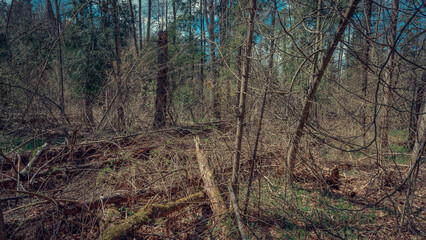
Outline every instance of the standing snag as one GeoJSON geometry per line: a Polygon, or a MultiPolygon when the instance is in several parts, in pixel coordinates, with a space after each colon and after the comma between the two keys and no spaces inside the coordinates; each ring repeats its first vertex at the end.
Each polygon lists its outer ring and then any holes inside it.
{"type": "Polygon", "coordinates": [[[168,58],[168,36],[167,31],[161,30],[158,34],[158,48],[159,46],[158,54],[158,70],[157,85],[155,105],[154,126],[156,128],[160,128],[166,126],[167,106],[168,101],[167,97],[168,79],[168,62],[167,64],[168,58]]]}

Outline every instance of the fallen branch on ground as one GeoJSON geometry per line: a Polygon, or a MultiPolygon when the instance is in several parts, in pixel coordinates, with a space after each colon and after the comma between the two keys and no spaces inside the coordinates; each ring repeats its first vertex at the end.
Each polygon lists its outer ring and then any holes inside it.
{"type": "Polygon", "coordinates": [[[210,205],[215,216],[221,216],[227,212],[227,208],[222,197],[214,179],[213,172],[209,164],[206,156],[200,148],[200,140],[198,136],[194,138],[196,149],[197,160],[199,165],[201,176],[204,183],[204,188],[210,200],[210,205]]]}
{"type": "Polygon", "coordinates": [[[41,155],[49,146],[50,145],[48,141],[47,143],[45,143],[35,155],[29,162],[25,168],[21,171],[19,173],[20,176],[23,177],[27,177],[28,174],[30,169],[34,163],[41,155]]]}
{"type": "Polygon", "coordinates": [[[134,229],[148,222],[152,219],[165,216],[171,213],[179,210],[195,202],[200,202],[204,197],[204,192],[199,192],[173,202],[171,202],[164,204],[149,204],[141,209],[134,215],[126,219],[122,220],[117,224],[111,224],[104,230],[103,235],[103,240],[110,240],[121,239],[131,233],[133,229],[134,229]]]}

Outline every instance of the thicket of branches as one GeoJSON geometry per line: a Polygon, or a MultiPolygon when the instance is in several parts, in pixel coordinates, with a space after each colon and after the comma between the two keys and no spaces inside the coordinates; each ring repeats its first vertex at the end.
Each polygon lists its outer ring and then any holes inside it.
{"type": "MultiPolygon", "coordinates": [[[[227,161],[232,164],[231,188],[246,215],[255,178],[261,178],[259,158],[270,149],[276,150],[277,164],[273,170],[287,184],[299,182],[305,168],[317,181],[334,187],[340,176],[325,176],[320,166],[322,159],[331,159],[337,156],[363,156],[379,169],[373,179],[400,165],[395,159],[410,159],[401,164],[406,167],[394,189],[375,201],[376,206],[404,188],[406,198],[403,207],[395,210],[400,226],[406,226],[413,232],[422,233],[421,221],[413,216],[413,201],[424,191],[422,166],[426,136],[425,2],[415,0],[361,0],[344,1],[312,0],[308,1],[254,0],[229,1],[221,0],[149,0],[145,1],[91,0],[58,1],[2,0],[0,5],[0,146],[6,153],[29,138],[40,140],[36,147],[47,141],[58,143],[70,142],[76,132],[91,140],[163,130],[200,127],[216,128],[222,137],[214,139],[226,142],[227,161]]],[[[9,157],[2,154],[2,162],[9,157]]]]}

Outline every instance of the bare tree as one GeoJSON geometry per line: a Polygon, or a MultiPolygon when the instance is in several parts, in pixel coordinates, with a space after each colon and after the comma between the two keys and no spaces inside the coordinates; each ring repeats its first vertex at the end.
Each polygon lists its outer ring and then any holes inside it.
{"type": "Polygon", "coordinates": [[[52,38],[55,42],[56,45],[54,46],[55,50],[56,62],[56,67],[57,75],[59,79],[60,98],[60,102],[61,110],[65,117],[65,111],[64,90],[64,81],[63,72],[62,49],[62,45],[60,37],[60,31],[61,21],[59,9],[58,2],[59,1],[55,0],[56,10],[56,20],[54,15],[53,10],[52,4],[50,0],[46,0],[46,4],[48,19],[50,23],[51,29],[52,38]]]}
{"type": "Polygon", "coordinates": [[[287,178],[290,182],[294,178],[293,174],[295,163],[296,157],[299,149],[299,145],[302,137],[304,128],[309,116],[310,111],[312,106],[315,94],[321,81],[326,69],[339,42],[342,36],[350,22],[353,15],[358,4],[360,0],[351,0],[348,7],[338,28],[334,36],[333,40],[328,48],[316,75],[315,80],[311,89],[305,102],[299,122],[295,133],[291,141],[286,163],[286,172],[287,178]]]}
{"type": "Polygon", "coordinates": [[[241,153],[242,139],[245,118],[247,93],[250,68],[251,57],[253,45],[253,39],[255,18],[256,8],[256,0],[251,0],[249,9],[248,32],[246,38],[246,49],[244,59],[242,76],[241,81],[241,87],[239,97],[239,104],[236,117],[237,121],[237,126],[235,138],[235,150],[233,162],[232,181],[232,188],[238,200],[239,187],[238,189],[239,179],[239,173],[241,153]]]}
{"type": "Polygon", "coordinates": [[[388,41],[390,57],[387,70],[387,76],[384,83],[384,99],[383,103],[385,106],[384,108],[385,112],[383,118],[381,133],[382,134],[381,141],[381,148],[382,152],[387,152],[389,148],[389,144],[388,133],[390,125],[390,116],[392,108],[392,101],[393,89],[395,84],[394,73],[395,63],[393,47],[395,43],[396,39],[398,19],[399,0],[392,0],[392,7],[390,20],[389,37],[388,41]]]}

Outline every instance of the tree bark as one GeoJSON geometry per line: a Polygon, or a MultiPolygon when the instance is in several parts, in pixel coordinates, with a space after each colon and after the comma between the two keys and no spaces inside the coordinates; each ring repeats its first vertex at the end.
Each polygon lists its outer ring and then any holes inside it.
{"type": "Polygon", "coordinates": [[[424,100],[424,96],[426,85],[426,72],[423,72],[421,81],[417,85],[417,81],[415,79],[415,85],[413,91],[413,99],[412,103],[410,116],[409,131],[408,141],[410,150],[413,150],[415,145],[418,122],[421,106],[424,100]]]}
{"type": "Polygon", "coordinates": [[[135,20],[133,9],[133,7],[132,0],[127,1],[129,2],[129,7],[130,13],[132,24],[132,28],[134,43],[136,51],[136,54],[139,55],[139,49],[137,39],[136,33],[135,20]]]}
{"type": "Polygon", "coordinates": [[[204,107],[204,90],[203,92],[204,84],[204,67],[205,61],[204,57],[205,53],[205,35],[204,20],[205,20],[203,16],[203,0],[200,0],[200,14],[201,24],[200,28],[201,34],[200,49],[201,53],[200,62],[200,76],[199,89],[198,93],[200,100],[200,105],[204,107]]]}
{"type": "Polygon", "coordinates": [[[276,22],[275,18],[277,10],[277,0],[274,0],[274,4],[271,23],[272,32],[270,44],[270,50],[268,71],[268,75],[267,84],[264,89],[262,103],[262,108],[261,106],[259,121],[257,129],[256,138],[254,145],[253,153],[251,161],[250,172],[248,183],[246,198],[244,204],[244,214],[248,213],[247,212],[250,196],[252,183],[253,183],[255,165],[255,161],[257,156],[257,151],[259,143],[262,127],[263,118],[266,105],[267,92],[268,92],[270,86],[273,82],[274,76],[274,64],[275,42],[275,22],[276,22]]]}
{"type": "Polygon", "coordinates": [[[142,0],[137,1],[139,2],[138,14],[139,26],[138,24],[139,28],[139,35],[140,33],[139,40],[140,48],[142,51],[143,45],[143,40],[142,35],[143,37],[142,30],[142,0]]]}
{"type": "Polygon", "coordinates": [[[93,106],[93,102],[90,96],[86,96],[84,100],[85,103],[84,108],[84,112],[85,122],[86,122],[88,126],[94,126],[93,106]]]}
{"type": "Polygon", "coordinates": [[[158,45],[159,49],[158,56],[158,72],[157,85],[155,106],[154,127],[159,128],[166,126],[167,105],[168,101],[167,97],[168,97],[167,91],[168,85],[168,81],[167,77],[168,73],[168,68],[167,64],[168,58],[168,40],[167,31],[159,31],[158,36],[158,45]]]}
{"type": "Polygon", "coordinates": [[[248,83],[250,68],[250,58],[252,53],[253,41],[254,27],[256,8],[256,0],[251,0],[249,10],[248,30],[246,42],[246,48],[242,74],[240,94],[238,110],[236,118],[237,126],[235,138],[235,150],[233,162],[232,180],[231,180],[233,192],[235,193],[237,200],[239,193],[239,173],[241,153],[242,139],[244,124],[246,108],[246,99],[247,95],[248,83]]]}
{"type": "Polygon", "coordinates": [[[112,0],[113,8],[114,35],[115,43],[116,66],[116,79],[118,95],[117,98],[118,102],[117,113],[117,127],[118,131],[122,131],[125,127],[125,116],[123,107],[124,101],[123,84],[121,78],[121,70],[120,53],[121,49],[120,44],[120,38],[119,17],[118,0],[112,0]]]}
{"type": "Polygon", "coordinates": [[[322,34],[321,30],[322,26],[321,20],[322,2],[322,0],[318,0],[317,4],[318,6],[317,11],[316,22],[315,33],[314,54],[313,65],[311,71],[311,78],[309,83],[308,92],[309,93],[312,87],[315,80],[317,70],[318,66],[319,51],[321,43],[322,38],[322,34]]]}
{"type": "MultiPolygon", "coordinates": [[[[365,4],[364,8],[365,14],[366,30],[365,34],[366,36],[364,52],[363,78],[362,89],[363,97],[366,101],[367,97],[368,75],[369,64],[370,42],[369,38],[370,36],[371,21],[372,5],[372,1],[370,0],[365,0],[365,4]]],[[[365,146],[367,143],[367,138],[366,134],[367,130],[367,110],[366,103],[362,103],[362,117],[361,122],[363,134],[363,145],[365,146]]]]}
{"type": "Polygon", "coordinates": [[[295,134],[292,139],[288,152],[286,164],[286,173],[288,181],[292,181],[295,162],[300,142],[303,135],[303,131],[306,123],[309,117],[310,110],[312,106],[315,94],[321,81],[326,69],[339,42],[346,29],[349,24],[351,19],[360,0],[351,0],[347,9],[339,26],[331,44],[326,53],[322,61],[321,66],[318,71],[314,82],[311,90],[305,102],[299,122],[295,134]]]}
{"type": "Polygon", "coordinates": [[[385,82],[384,87],[384,99],[383,103],[385,112],[383,117],[383,121],[381,135],[382,133],[381,144],[381,149],[382,153],[388,152],[389,148],[388,132],[390,127],[390,119],[392,100],[392,95],[393,95],[392,91],[395,83],[393,74],[395,66],[394,55],[392,48],[394,46],[396,39],[396,35],[398,19],[399,0],[392,0],[392,7],[390,20],[389,45],[389,52],[390,56],[388,68],[388,75],[385,82]]]}
{"type": "Polygon", "coordinates": [[[151,18],[152,4],[152,0],[148,0],[148,8],[147,25],[147,35],[146,37],[148,42],[150,40],[150,36],[151,22],[151,18]]]}
{"type": "Polygon", "coordinates": [[[0,200],[0,240],[5,240],[7,239],[6,230],[4,222],[3,213],[3,204],[0,200]]]}
{"type": "Polygon", "coordinates": [[[210,49],[210,61],[212,81],[212,90],[213,114],[216,119],[219,120],[221,119],[221,113],[219,104],[219,100],[218,83],[219,73],[217,68],[217,64],[215,44],[215,36],[214,29],[215,25],[214,16],[214,1],[210,0],[208,9],[209,17],[207,13],[207,2],[208,1],[204,0],[205,5],[205,9],[204,9],[208,32],[208,38],[210,49]]]}
{"type": "Polygon", "coordinates": [[[60,105],[62,113],[65,118],[65,112],[64,91],[64,83],[63,72],[62,49],[62,45],[60,37],[60,32],[61,20],[59,10],[58,2],[59,1],[55,0],[56,10],[56,20],[55,18],[51,1],[50,0],[46,0],[47,13],[49,21],[51,25],[52,40],[57,41],[57,44],[53,47],[55,48],[56,64],[56,69],[57,75],[59,79],[60,99],[60,105]]]}

